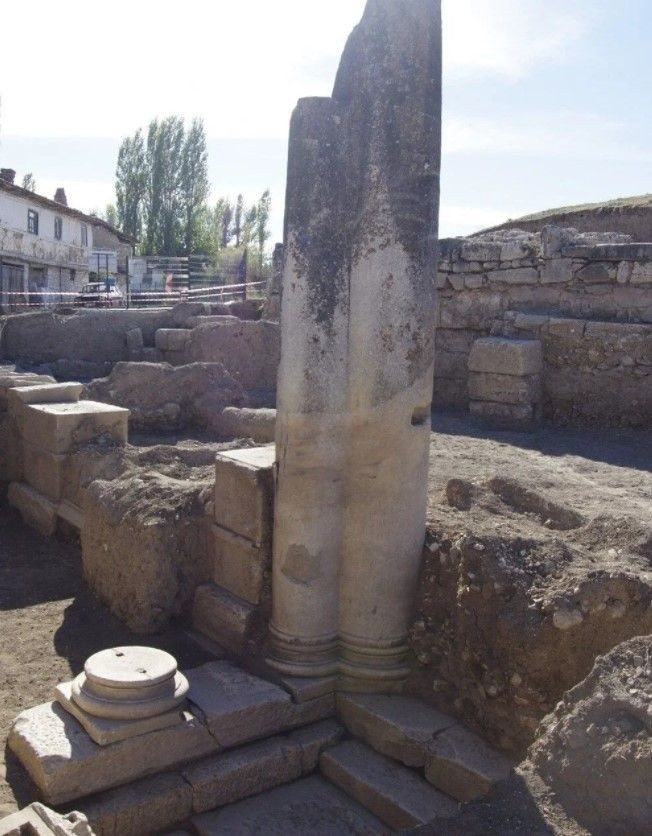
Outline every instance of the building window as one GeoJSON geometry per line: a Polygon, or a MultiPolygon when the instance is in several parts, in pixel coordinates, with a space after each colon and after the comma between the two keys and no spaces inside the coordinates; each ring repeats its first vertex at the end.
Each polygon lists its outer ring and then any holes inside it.
{"type": "Polygon", "coordinates": [[[54,236],[57,241],[62,239],[62,217],[55,217],[54,222],[54,236]]]}
{"type": "Polygon", "coordinates": [[[86,224],[82,223],[81,226],[81,246],[88,246],[88,229],[86,224]]]}
{"type": "Polygon", "coordinates": [[[38,212],[32,209],[28,209],[28,232],[31,234],[38,235],[39,227],[39,217],[38,212]]]}

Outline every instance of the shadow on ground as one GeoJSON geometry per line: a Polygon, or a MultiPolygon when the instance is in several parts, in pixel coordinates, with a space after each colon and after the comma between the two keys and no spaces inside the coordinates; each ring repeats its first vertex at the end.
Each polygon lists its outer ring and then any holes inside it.
{"type": "Polygon", "coordinates": [[[531,432],[504,431],[488,429],[470,417],[467,411],[439,410],[432,415],[432,430],[437,433],[479,439],[487,439],[508,445],[536,451],[552,457],[575,456],[612,465],[645,471],[652,471],[652,432],[648,429],[617,429],[597,430],[566,428],[561,431],[557,428],[544,426],[531,432]]]}

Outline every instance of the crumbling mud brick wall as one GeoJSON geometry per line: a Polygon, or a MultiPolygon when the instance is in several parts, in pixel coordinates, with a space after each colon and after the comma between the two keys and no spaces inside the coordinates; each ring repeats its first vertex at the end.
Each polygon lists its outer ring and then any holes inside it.
{"type": "Polygon", "coordinates": [[[468,403],[468,357],[474,340],[491,335],[540,337],[544,342],[545,415],[556,422],[604,425],[648,425],[652,422],[650,336],[652,321],[652,244],[633,244],[627,235],[612,233],[579,233],[575,230],[548,227],[540,233],[507,230],[469,239],[442,240],[438,277],[439,303],[436,340],[435,405],[466,407],[468,403]],[[621,396],[620,406],[605,402],[615,379],[621,396]]]}

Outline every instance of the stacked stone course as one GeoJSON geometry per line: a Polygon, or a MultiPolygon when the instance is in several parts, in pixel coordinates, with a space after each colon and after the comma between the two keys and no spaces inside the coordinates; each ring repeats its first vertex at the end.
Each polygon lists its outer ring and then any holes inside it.
{"type": "Polygon", "coordinates": [[[652,244],[633,243],[630,237],[617,233],[579,233],[575,230],[548,226],[541,234],[513,230],[491,233],[471,239],[448,239],[441,242],[437,282],[439,297],[436,338],[435,405],[467,407],[471,399],[468,360],[475,340],[491,336],[543,340],[543,410],[545,418],[564,423],[615,425],[647,425],[652,419],[652,347],[652,244]],[[603,400],[615,384],[620,394],[619,403],[607,404],[603,400]]]}

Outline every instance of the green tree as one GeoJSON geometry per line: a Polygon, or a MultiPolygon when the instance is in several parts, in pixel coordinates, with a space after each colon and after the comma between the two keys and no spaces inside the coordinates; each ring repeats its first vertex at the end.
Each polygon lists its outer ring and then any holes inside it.
{"type": "Polygon", "coordinates": [[[116,171],[116,223],[118,228],[136,240],[140,240],[142,233],[144,205],[148,181],[143,134],[139,129],[133,137],[124,139],[120,146],[116,171]]]}
{"type": "Polygon", "coordinates": [[[36,192],[36,185],[35,178],[31,172],[24,175],[22,182],[22,188],[32,192],[36,192]]]}
{"type": "Polygon", "coordinates": [[[245,249],[248,249],[251,243],[254,233],[256,223],[257,211],[256,205],[249,207],[244,216],[244,221],[241,239],[242,245],[245,249]]]}
{"type": "Polygon", "coordinates": [[[270,190],[266,189],[258,202],[256,209],[255,232],[258,245],[259,263],[261,274],[263,266],[265,253],[265,246],[267,241],[270,237],[269,223],[271,208],[271,197],[270,190]]]}
{"type": "Polygon", "coordinates": [[[222,228],[221,245],[223,249],[228,246],[233,236],[232,229],[232,224],[234,213],[233,207],[229,200],[225,199],[223,202],[221,209],[221,220],[222,228]]]}
{"type": "Polygon", "coordinates": [[[180,181],[180,197],[183,216],[184,238],[184,247],[186,254],[191,254],[195,249],[199,240],[202,236],[201,230],[202,224],[205,220],[206,202],[209,193],[208,170],[208,157],[203,122],[197,118],[192,124],[183,144],[183,148],[180,181]]]}
{"type": "Polygon", "coordinates": [[[103,215],[103,219],[108,223],[115,228],[118,228],[118,223],[117,210],[114,204],[107,204],[104,211],[103,215]]]}
{"type": "Polygon", "coordinates": [[[235,239],[235,243],[236,247],[240,247],[243,228],[244,202],[243,195],[239,194],[236,201],[234,220],[233,228],[233,232],[235,239]]]}

